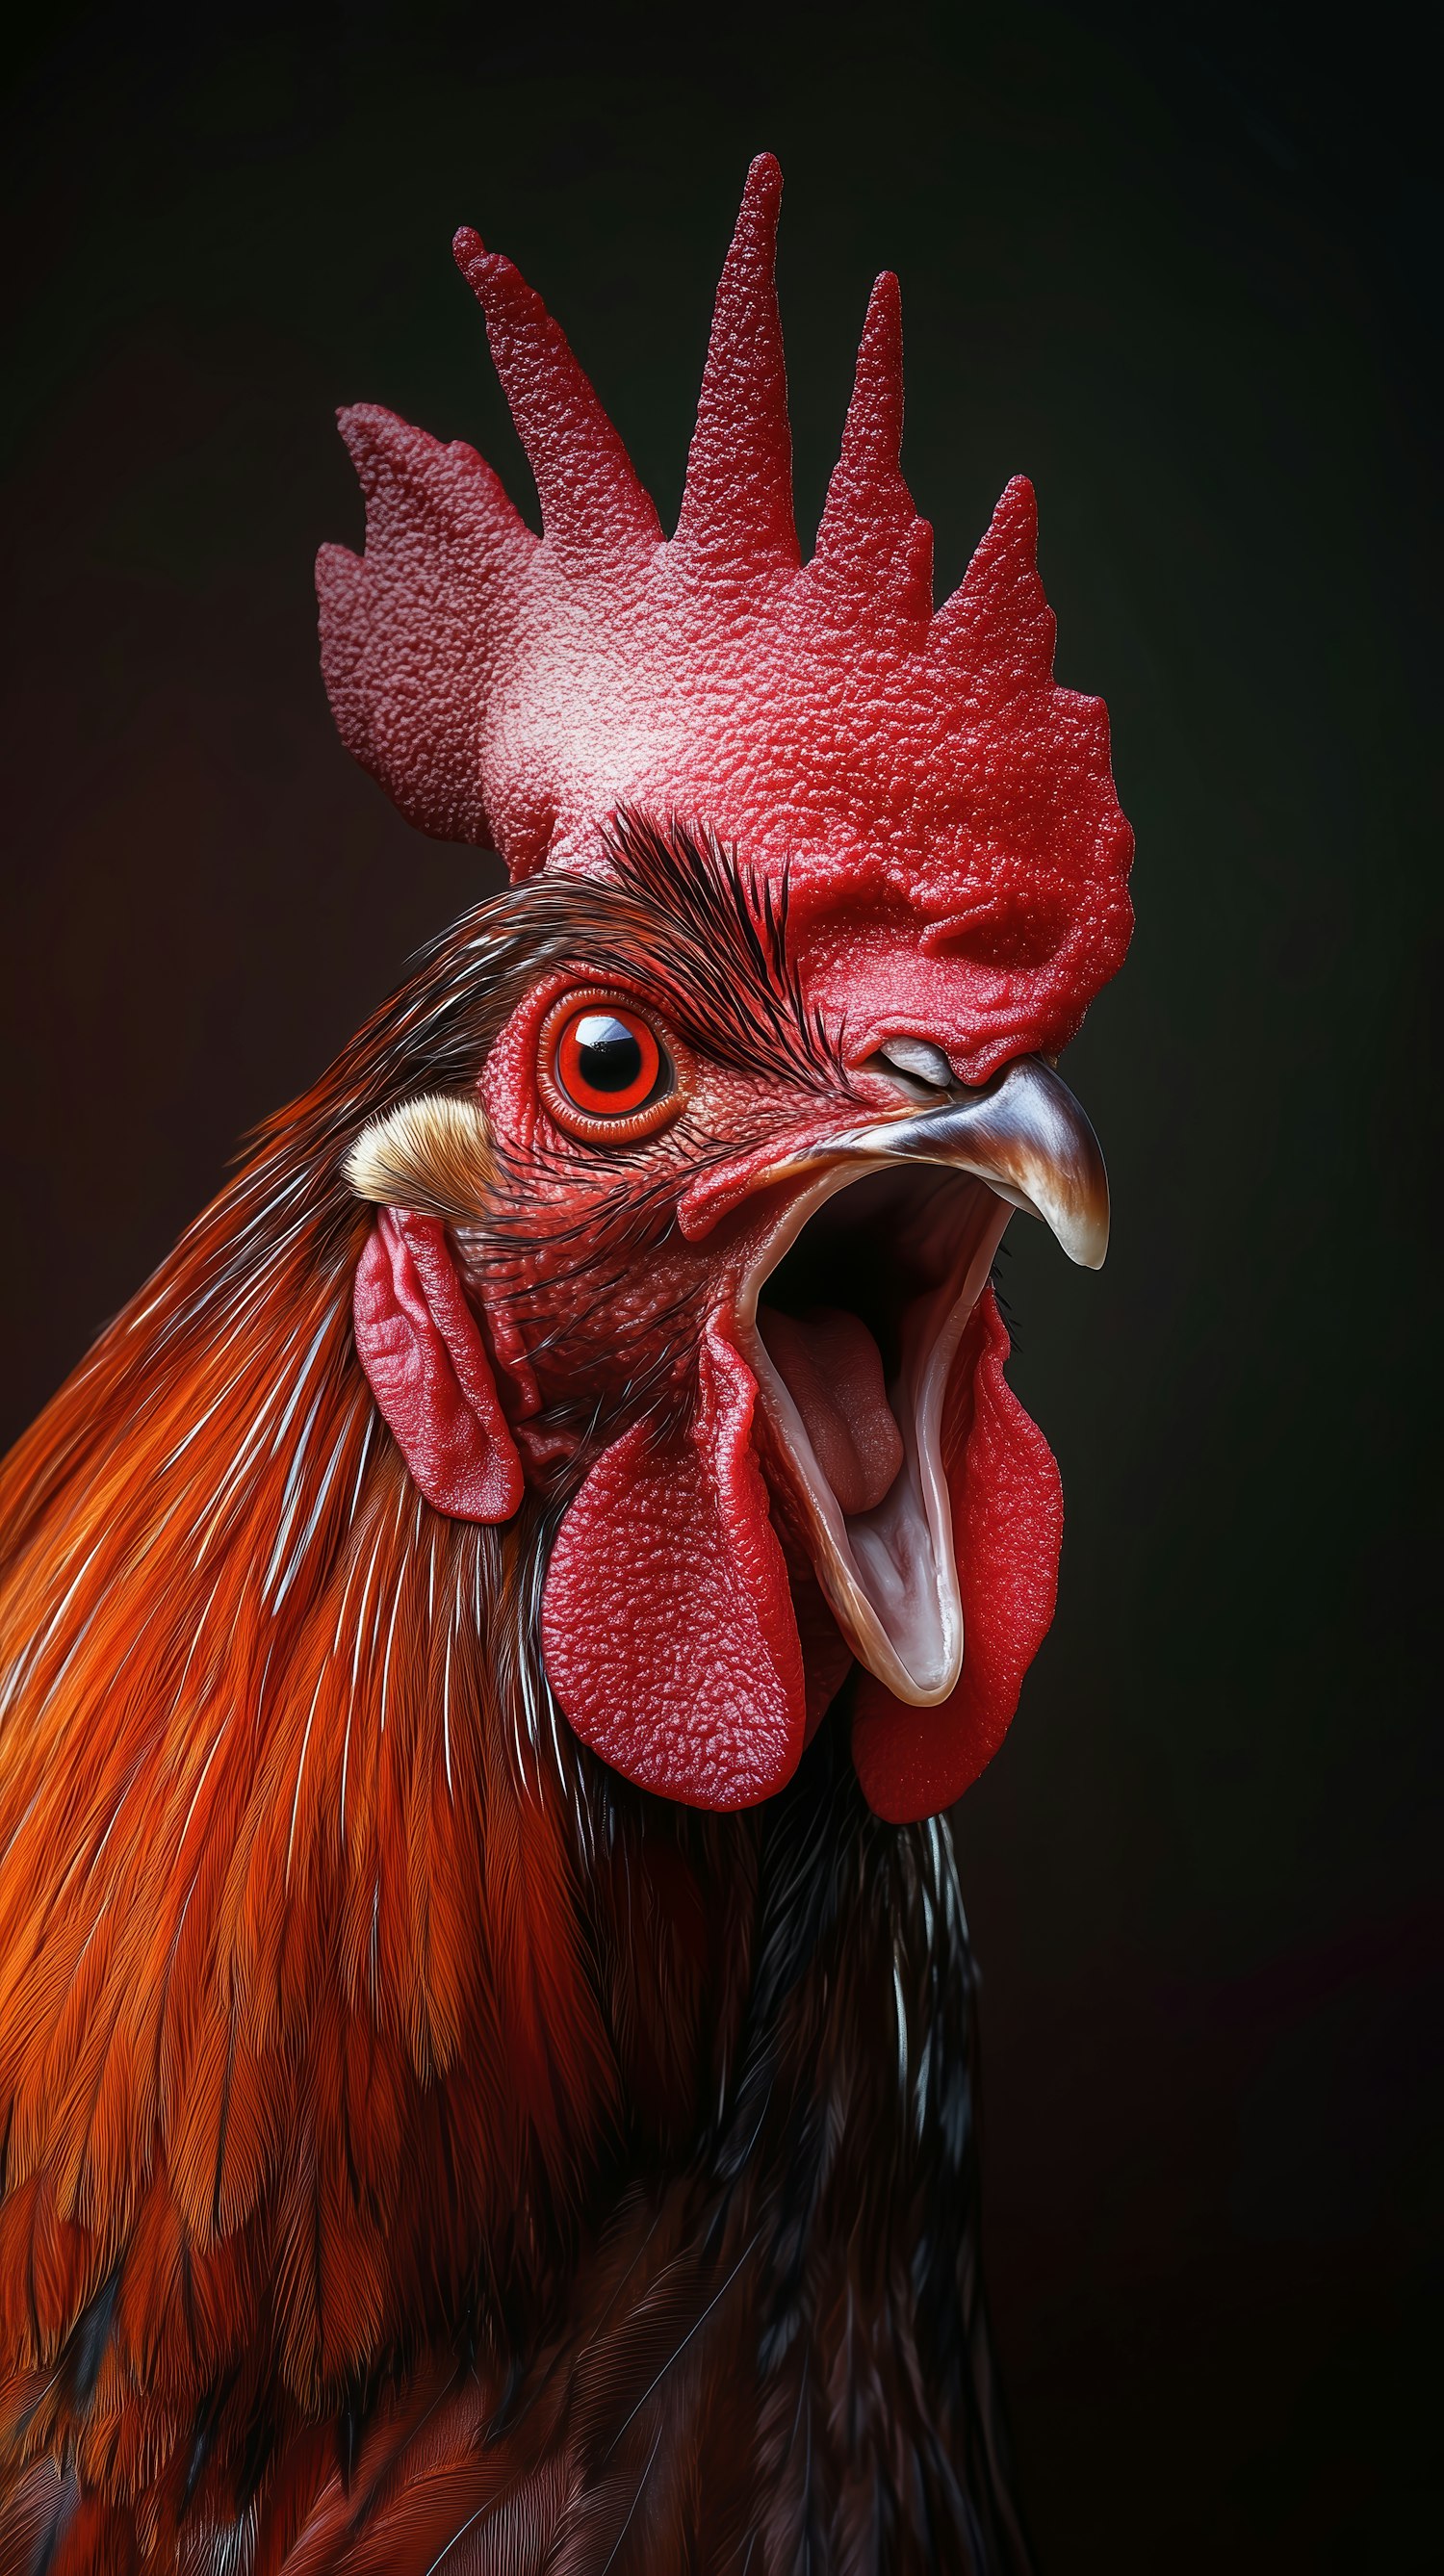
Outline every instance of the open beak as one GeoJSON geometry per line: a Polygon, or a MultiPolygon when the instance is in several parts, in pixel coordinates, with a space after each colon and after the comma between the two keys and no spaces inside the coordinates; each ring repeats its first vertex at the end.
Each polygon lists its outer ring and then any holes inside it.
{"type": "Polygon", "coordinates": [[[915,1706],[937,1705],[957,1687],[965,1644],[942,1431],[950,1373],[1013,1209],[1046,1222],[1072,1260],[1096,1270],[1106,1255],[1110,1212],[1104,1159],[1086,1115],[1053,1068],[1032,1056],[1016,1060],[984,1088],[947,1087],[935,1104],[905,1106],[804,1150],[788,1168],[790,1202],[749,1263],[735,1310],[739,1344],[759,1384],[757,1436],[776,1502],[807,1552],[851,1652],[897,1699],[915,1706]]]}

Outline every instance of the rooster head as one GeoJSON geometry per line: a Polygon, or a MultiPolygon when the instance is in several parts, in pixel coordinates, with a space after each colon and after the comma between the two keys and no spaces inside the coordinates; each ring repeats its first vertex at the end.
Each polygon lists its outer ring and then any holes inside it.
{"type": "Polygon", "coordinates": [[[424,830],[498,846],[515,880],[451,956],[488,994],[476,1059],[369,1120],[349,1157],[352,1187],[379,1210],[356,1276],[356,1342],[378,1404],[422,1493],[442,1512],[499,1524],[532,1510],[550,1521],[540,1638],[547,1681],[575,1732],[646,1789],[705,1808],[748,1806],[780,1788],[853,1666],[852,1744],[864,1791],[881,1816],[911,1820],[953,1801],[998,1746],[1053,1608],[1062,1513],[1052,1455],[1009,1391],[990,1265],[1014,1209],[1044,1218],[1075,1261],[1101,1263],[1109,1222],[1102,1156],[1054,1061],[1127,946],[1130,835],[1113,792],[1104,706],[1056,685],[1029,485],[1011,482],[959,589],[933,609],[930,536],[900,474],[901,364],[896,281],[878,280],[814,555],[800,560],[773,263],[780,174],[766,156],[753,165],[719,290],[680,518],[669,540],[564,336],[513,267],[463,232],[456,245],[538,486],[544,533],[530,532],[481,458],[364,406],[342,417],[368,502],[365,555],[325,548],[319,569],[326,682],[345,742],[424,830]]]}

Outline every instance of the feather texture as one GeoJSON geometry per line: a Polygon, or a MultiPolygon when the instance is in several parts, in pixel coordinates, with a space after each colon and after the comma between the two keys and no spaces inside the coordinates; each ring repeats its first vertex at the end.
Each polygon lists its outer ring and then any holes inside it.
{"type": "Polygon", "coordinates": [[[1015,2570],[1027,2563],[1008,2495],[977,2269],[970,1965],[945,1824],[894,1832],[867,1814],[837,1721],[824,1724],[787,1791],[751,1814],[718,1818],[653,1801],[595,1763],[555,1717],[537,1653],[537,1611],[556,1505],[538,1490],[504,1529],[445,1519],[422,1502],[374,1411],[352,1344],[350,1281],[366,1225],[343,1168],[357,1137],[423,1094],[462,1093],[525,984],[550,960],[669,952],[683,1007],[705,1017],[718,940],[736,939],[758,998],[717,1045],[817,1047],[744,885],[729,916],[700,857],[664,925],[658,853],[644,834],[621,889],[542,878],[461,923],[309,1097],[283,1116],[10,1457],[0,1483],[0,2566],[56,2575],[435,2576],[627,2576],[627,2570],[1015,2570]],[[700,906],[696,982],[689,988],[687,906],[700,906]]]}

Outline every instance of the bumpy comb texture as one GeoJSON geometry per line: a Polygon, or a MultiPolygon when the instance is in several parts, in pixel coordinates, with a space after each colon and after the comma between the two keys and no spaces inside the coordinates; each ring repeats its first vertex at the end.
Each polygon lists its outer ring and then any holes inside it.
{"type": "Polygon", "coordinates": [[[799,558],[792,497],[791,452],[784,356],[774,274],[782,175],[769,155],[752,165],[729,254],[719,284],[675,543],[710,559],[718,566],[774,563],[794,569],[799,558]]]}
{"type": "Polygon", "coordinates": [[[801,562],[793,517],[785,374],[772,266],[781,174],[766,155],[753,164],[719,289],[677,532],[666,542],[619,439],[560,330],[512,266],[463,232],[456,255],[484,310],[491,347],[542,501],[543,537],[531,535],[487,467],[463,444],[444,446],[370,405],[342,416],[368,504],[365,556],[327,547],[319,564],[324,668],[342,738],[417,824],[440,836],[494,842],[518,877],[554,861],[601,873],[608,865],[604,828],[619,807],[696,821],[735,845],[752,870],[790,873],[792,930],[817,1004],[866,1036],[897,1022],[931,1031],[972,1080],[1023,1047],[1061,1047],[1123,955],[1131,921],[1125,885],[1132,840],[1112,790],[1105,708],[1052,680],[1053,620],[1036,571],[1034,496],[1021,477],[1009,485],[960,588],[933,612],[930,533],[901,476],[902,366],[897,281],[881,277],[870,302],[846,426],[812,560],[801,562]]]}

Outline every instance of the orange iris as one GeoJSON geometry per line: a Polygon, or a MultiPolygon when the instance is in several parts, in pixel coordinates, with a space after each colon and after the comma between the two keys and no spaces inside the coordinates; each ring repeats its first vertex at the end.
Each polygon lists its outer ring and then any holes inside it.
{"type": "Polygon", "coordinates": [[[620,996],[603,993],[570,994],[553,1006],[543,1022],[538,1061],[539,1088],[551,1116],[568,1132],[593,1140],[626,1141],[652,1132],[673,1117],[680,1102],[676,1068],[651,1021],[636,1006],[620,996]]]}

